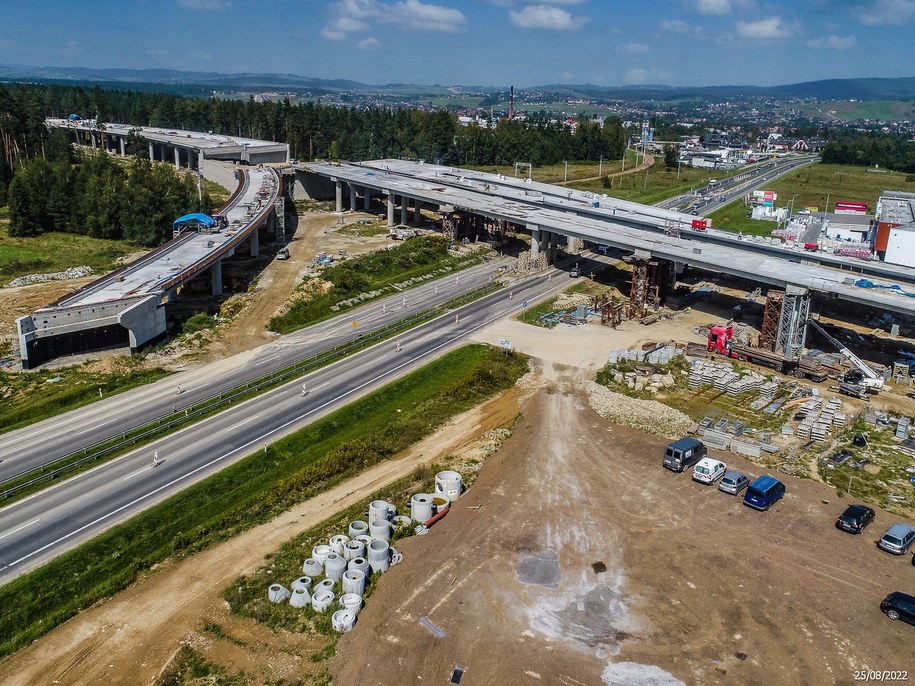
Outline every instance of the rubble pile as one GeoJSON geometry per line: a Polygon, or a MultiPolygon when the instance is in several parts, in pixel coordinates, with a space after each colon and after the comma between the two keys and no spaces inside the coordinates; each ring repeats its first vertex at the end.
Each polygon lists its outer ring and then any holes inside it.
{"type": "Polygon", "coordinates": [[[677,438],[687,433],[694,423],[689,416],[658,401],[636,399],[612,391],[594,382],[587,382],[586,387],[590,406],[601,416],[615,423],[643,431],[671,438],[677,438]]]}
{"type": "Polygon", "coordinates": [[[61,272],[48,273],[42,274],[32,274],[19,277],[6,284],[10,287],[19,287],[52,281],[76,279],[91,275],[93,272],[92,268],[88,266],[73,267],[61,272]]]}

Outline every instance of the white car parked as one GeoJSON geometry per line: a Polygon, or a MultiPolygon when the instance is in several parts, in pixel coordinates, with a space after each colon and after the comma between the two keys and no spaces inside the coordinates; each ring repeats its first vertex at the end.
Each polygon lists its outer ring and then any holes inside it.
{"type": "Polygon", "coordinates": [[[727,470],[727,466],[724,462],[710,458],[704,458],[695,465],[692,477],[693,480],[706,484],[711,484],[722,477],[727,470]]]}

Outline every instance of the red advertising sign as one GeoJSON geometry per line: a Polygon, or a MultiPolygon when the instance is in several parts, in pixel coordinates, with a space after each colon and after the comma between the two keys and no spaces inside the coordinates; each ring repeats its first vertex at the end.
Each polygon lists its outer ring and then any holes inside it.
{"type": "Polygon", "coordinates": [[[692,228],[695,230],[703,231],[707,229],[708,225],[708,221],[705,219],[692,219],[692,228]]]}

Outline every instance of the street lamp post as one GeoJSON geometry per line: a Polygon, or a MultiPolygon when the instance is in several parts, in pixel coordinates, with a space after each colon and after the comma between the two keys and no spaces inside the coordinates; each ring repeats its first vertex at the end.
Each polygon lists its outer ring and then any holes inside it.
{"type": "Polygon", "coordinates": [[[564,159],[564,182],[567,181],[568,177],[568,161],[564,159]]]}

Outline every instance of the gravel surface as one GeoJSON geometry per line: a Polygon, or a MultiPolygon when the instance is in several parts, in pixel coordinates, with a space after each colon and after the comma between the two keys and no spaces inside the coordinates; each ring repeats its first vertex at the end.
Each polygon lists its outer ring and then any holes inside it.
{"type": "Polygon", "coordinates": [[[612,391],[594,382],[586,382],[585,387],[591,407],[601,416],[617,424],[654,434],[672,438],[681,437],[694,423],[687,415],[657,401],[636,399],[612,391]]]}

